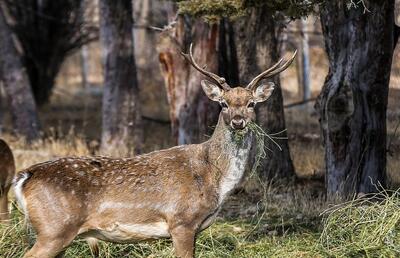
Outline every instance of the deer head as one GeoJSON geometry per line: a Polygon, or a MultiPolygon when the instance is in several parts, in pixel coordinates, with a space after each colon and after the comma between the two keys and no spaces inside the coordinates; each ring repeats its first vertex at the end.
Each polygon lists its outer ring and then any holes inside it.
{"type": "Polygon", "coordinates": [[[292,63],[297,53],[297,49],[294,53],[291,58],[284,62],[281,58],[277,63],[257,76],[245,87],[231,87],[227,84],[225,79],[200,67],[194,60],[192,52],[192,43],[190,46],[189,54],[181,53],[192,66],[211,80],[202,80],[201,83],[203,89],[208,98],[219,103],[222,108],[221,113],[225,124],[230,126],[234,130],[245,130],[247,124],[255,120],[255,105],[268,99],[274,89],[274,83],[270,82],[262,83],[258,83],[262,80],[273,76],[285,70],[292,63]]]}

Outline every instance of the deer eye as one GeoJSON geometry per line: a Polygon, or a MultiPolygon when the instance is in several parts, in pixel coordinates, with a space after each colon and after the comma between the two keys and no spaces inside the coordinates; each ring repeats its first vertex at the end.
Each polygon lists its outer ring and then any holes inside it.
{"type": "Polygon", "coordinates": [[[226,102],[225,101],[221,101],[220,104],[223,109],[228,108],[228,106],[226,102]]]}
{"type": "Polygon", "coordinates": [[[252,101],[248,103],[247,108],[254,108],[255,106],[255,102],[252,101]]]}

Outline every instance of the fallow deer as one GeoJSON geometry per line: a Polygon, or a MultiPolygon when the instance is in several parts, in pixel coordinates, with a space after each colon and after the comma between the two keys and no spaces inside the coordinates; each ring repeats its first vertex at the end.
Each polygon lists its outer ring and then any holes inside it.
{"type": "Polygon", "coordinates": [[[176,257],[194,257],[195,235],[212,224],[226,197],[241,181],[247,164],[253,136],[247,125],[255,119],[254,104],[267,100],[273,90],[273,83],[258,85],[261,80],[279,73],[286,69],[294,59],[295,55],[286,62],[280,61],[256,77],[245,87],[231,88],[224,79],[200,67],[193,58],[191,46],[189,54],[182,54],[193,67],[213,81],[201,80],[201,85],[206,95],[213,101],[219,102],[222,107],[218,123],[210,140],[200,144],[183,145],[130,158],[118,159],[102,157],[77,157],[63,158],[33,166],[21,172],[15,180],[15,189],[17,198],[37,235],[37,242],[23,257],[52,258],[61,252],[78,236],[91,240],[96,239],[119,243],[172,237],[176,257]],[[240,142],[234,139],[237,133],[241,133],[240,142]]]}
{"type": "Polygon", "coordinates": [[[0,222],[7,222],[9,218],[8,201],[8,193],[11,186],[12,182],[15,172],[15,167],[14,158],[12,152],[10,148],[4,140],[0,139],[0,222]]]}

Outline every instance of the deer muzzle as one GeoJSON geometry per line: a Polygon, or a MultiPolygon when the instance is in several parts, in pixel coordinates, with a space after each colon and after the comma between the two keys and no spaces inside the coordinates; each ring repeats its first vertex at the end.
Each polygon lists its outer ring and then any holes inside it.
{"type": "Polygon", "coordinates": [[[246,120],[241,117],[234,117],[231,121],[231,127],[234,129],[240,129],[238,130],[244,129],[246,125],[246,120]]]}

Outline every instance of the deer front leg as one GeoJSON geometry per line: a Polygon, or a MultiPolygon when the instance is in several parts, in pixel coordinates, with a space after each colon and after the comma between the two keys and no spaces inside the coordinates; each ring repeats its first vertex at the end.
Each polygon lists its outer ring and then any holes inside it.
{"type": "Polygon", "coordinates": [[[192,228],[184,226],[179,226],[177,227],[172,229],[171,232],[171,236],[173,241],[173,245],[175,250],[175,255],[180,258],[193,258],[194,256],[195,233],[195,230],[192,228]]]}
{"type": "Polygon", "coordinates": [[[1,188],[0,191],[0,223],[8,223],[9,218],[8,201],[8,195],[9,187],[8,187],[4,189],[3,188],[3,192],[1,188]]]}

